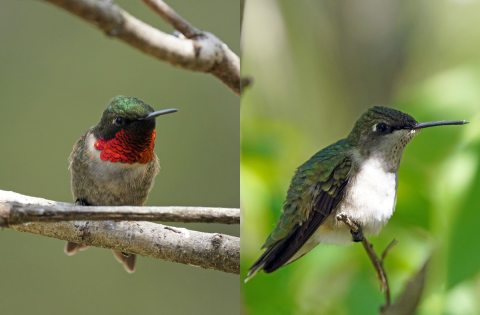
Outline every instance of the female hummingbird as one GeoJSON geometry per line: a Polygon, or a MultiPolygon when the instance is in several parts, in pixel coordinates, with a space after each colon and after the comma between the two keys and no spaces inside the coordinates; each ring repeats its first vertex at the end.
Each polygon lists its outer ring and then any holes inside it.
{"type": "Polygon", "coordinates": [[[349,136],[317,152],[312,158],[298,168],[291,182],[281,216],[276,227],[267,239],[263,246],[266,250],[250,269],[246,281],[255,275],[260,270],[270,273],[300,258],[320,243],[342,245],[347,245],[363,239],[363,235],[377,235],[392,215],[395,209],[398,180],[398,172],[404,148],[423,128],[442,125],[464,125],[466,121],[448,121],[419,123],[408,114],[390,108],[377,106],[370,109],[359,118],[349,136]],[[343,214],[361,228],[356,234],[344,222],[337,220],[337,214],[343,214]]]}
{"type": "MultiPolygon", "coordinates": [[[[104,111],[100,122],[95,126],[88,129],[75,144],[69,157],[71,176],[71,189],[76,204],[88,206],[142,206],[146,201],[149,193],[153,186],[155,177],[160,169],[159,160],[154,150],[156,131],[156,118],[161,115],[177,112],[177,109],[171,109],[156,111],[149,105],[134,97],[118,96],[112,99],[104,111]]],[[[114,251],[115,258],[124,265],[127,272],[131,273],[135,271],[136,256],[114,251]]],[[[73,255],[79,250],[84,250],[89,246],[68,242],[65,247],[66,255],[73,255]]]]}

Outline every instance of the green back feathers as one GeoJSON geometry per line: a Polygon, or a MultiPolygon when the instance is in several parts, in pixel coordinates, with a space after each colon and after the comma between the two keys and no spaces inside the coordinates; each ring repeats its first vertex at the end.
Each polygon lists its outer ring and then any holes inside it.
{"type": "Polygon", "coordinates": [[[343,139],[320,151],[298,168],[291,182],[288,192],[282,215],[278,221],[276,227],[265,242],[263,248],[270,246],[289,235],[295,225],[307,220],[313,208],[316,198],[321,191],[325,191],[334,197],[339,193],[338,186],[346,179],[351,166],[347,151],[351,146],[343,139]]]}

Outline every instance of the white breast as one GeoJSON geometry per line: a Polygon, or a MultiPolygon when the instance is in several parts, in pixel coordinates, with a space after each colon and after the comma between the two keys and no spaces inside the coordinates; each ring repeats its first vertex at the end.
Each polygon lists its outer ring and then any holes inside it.
{"type": "Polygon", "coordinates": [[[396,197],[398,181],[398,173],[386,171],[384,165],[379,157],[371,156],[369,159],[365,160],[360,164],[360,168],[358,174],[350,179],[347,189],[348,193],[343,201],[339,206],[337,213],[344,213],[361,224],[365,235],[375,235],[379,233],[383,225],[385,225],[394,212],[396,201],[396,197]]]}

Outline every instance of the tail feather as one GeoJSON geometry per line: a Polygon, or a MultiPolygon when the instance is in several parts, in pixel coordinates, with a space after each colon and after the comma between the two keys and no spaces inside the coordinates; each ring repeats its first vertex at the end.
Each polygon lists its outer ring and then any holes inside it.
{"type": "Polygon", "coordinates": [[[263,264],[261,265],[255,266],[255,265],[250,268],[246,278],[245,277],[244,283],[246,283],[258,273],[258,271],[262,270],[263,268],[263,264]]]}
{"type": "Polygon", "coordinates": [[[65,254],[69,255],[67,256],[71,256],[73,255],[78,251],[80,250],[81,251],[85,250],[89,248],[89,246],[85,245],[83,245],[71,242],[67,242],[65,247],[64,250],[65,254]]]}
{"type": "Polygon", "coordinates": [[[135,271],[136,267],[136,255],[132,254],[126,255],[123,253],[117,251],[113,251],[114,255],[118,262],[122,263],[125,269],[128,273],[132,273],[135,271]]]}
{"type": "MultiPolygon", "coordinates": [[[[85,245],[81,245],[76,243],[71,242],[67,242],[67,244],[65,244],[65,248],[63,250],[65,253],[66,254],[69,256],[75,255],[80,249],[82,246],[86,246],[85,245]]],[[[88,246],[87,247],[88,249],[88,246]]]]}
{"type": "Polygon", "coordinates": [[[275,246],[274,244],[272,247],[266,249],[266,250],[257,260],[250,268],[246,278],[245,283],[255,276],[259,271],[264,270],[265,266],[269,264],[272,259],[271,255],[272,251],[275,246]]]}
{"type": "Polygon", "coordinates": [[[85,245],[80,245],[79,249],[77,250],[82,251],[83,251],[89,248],[91,246],[85,245]]]}
{"type": "Polygon", "coordinates": [[[287,252],[285,249],[292,245],[289,241],[289,238],[286,238],[274,244],[269,246],[266,250],[250,268],[247,276],[245,280],[245,283],[258,273],[261,269],[266,273],[271,273],[282,267],[287,265],[295,261],[303,256],[307,252],[301,253],[297,250],[293,252],[287,252]]]}
{"type": "MultiPolygon", "coordinates": [[[[135,271],[136,267],[136,255],[133,254],[127,255],[120,252],[114,251],[113,250],[114,256],[117,260],[118,261],[123,264],[125,269],[128,273],[132,273],[135,271]]],[[[67,242],[65,246],[64,251],[68,256],[71,256],[75,254],[79,251],[87,250],[90,246],[78,244],[73,242],[67,242]]]]}

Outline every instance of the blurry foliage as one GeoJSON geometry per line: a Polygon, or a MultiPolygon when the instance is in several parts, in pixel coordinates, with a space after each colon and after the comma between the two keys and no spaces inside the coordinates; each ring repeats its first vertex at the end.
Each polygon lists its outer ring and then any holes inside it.
{"type": "MultiPolygon", "coordinates": [[[[262,254],[260,248],[279,217],[288,186],[295,169],[318,151],[336,140],[346,137],[362,112],[374,105],[387,105],[411,114],[418,121],[451,120],[467,119],[471,123],[465,126],[440,127],[424,130],[406,147],[400,169],[396,212],[378,236],[370,239],[377,250],[383,249],[394,237],[400,241],[385,260],[394,302],[409,281],[419,270],[429,255],[433,254],[421,303],[417,311],[419,315],[447,314],[452,315],[480,314],[480,239],[477,232],[480,219],[480,41],[480,1],[460,0],[385,1],[373,0],[313,1],[266,0],[262,1],[246,1],[242,37],[242,75],[252,76],[256,83],[242,95],[241,130],[242,280],[250,265],[262,254]]],[[[349,247],[320,246],[296,262],[271,274],[260,273],[246,284],[242,284],[243,311],[248,314],[374,314],[384,302],[374,270],[361,246],[356,244],[349,247]]]]}

